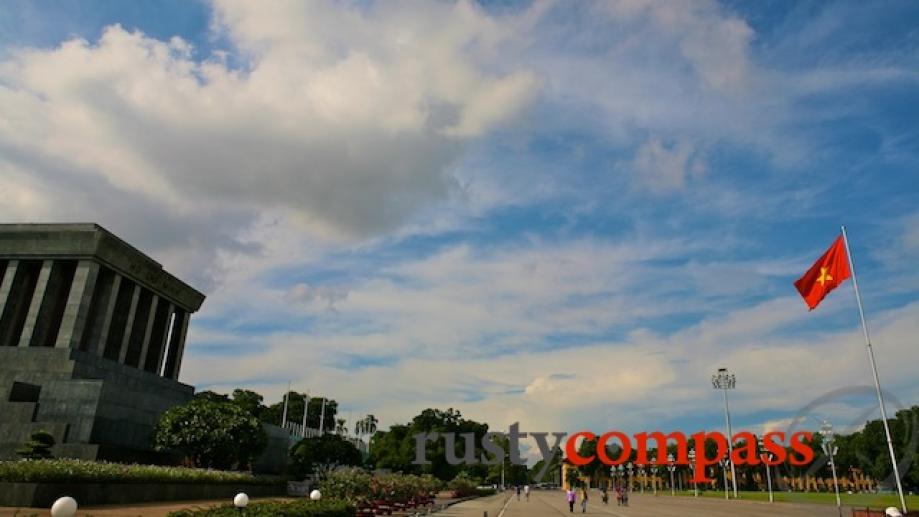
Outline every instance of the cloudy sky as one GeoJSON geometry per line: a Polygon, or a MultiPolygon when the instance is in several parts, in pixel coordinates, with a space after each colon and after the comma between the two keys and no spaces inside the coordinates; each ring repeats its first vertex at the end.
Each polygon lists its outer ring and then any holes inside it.
{"type": "Polygon", "coordinates": [[[144,2],[11,0],[0,11],[0,219],[7,221],[96,221],[136,245],[209,296],[192,324],[181,380],[203,389],[251,388],[277,399],[290,379],[298,390],[333,395],[353,418],[372,411],[386,424],[404,421],[425,407],[454,407],[499,429],[517,420],[525,430],[681,429],[690,432],[723,425],[720,394],[711,389],[710,376],[722,364],[737,372],[737,390],[731,393],[735,428],[785,425],[808,403],[828,394],[810,413],[843,426],[872,417],[871,378],[849,283],[810,313],[791,285],[837,236],[841,224],[848,225],[884,385],[899,404],[919,404],[919,271],[919,4],[909,2],[807,1],[712,2],[554,2],[282,1],[144,2]]]}

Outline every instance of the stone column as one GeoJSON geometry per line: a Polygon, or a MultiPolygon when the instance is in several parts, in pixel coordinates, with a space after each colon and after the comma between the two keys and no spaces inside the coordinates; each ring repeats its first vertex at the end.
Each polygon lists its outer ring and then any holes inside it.
{"type": "Polygon", "coordinates": [[[146,324],[144,328],[144,334],[141,347],[140,355],[138,361],[137,368],[143,370],[144,368],[153,328],[158,304],[160,301],[160,297],[153,293],[151,301],[146,324]]]}
{"type": "Polygon", "coordinates": [[[32,296],[31,301],[19,342],[19,347],[26,347],[30,346],[35,329],[44,299],[54,262],[53,260],[44,260],[32,296]]]}
{"type": "Polygon", "coordinates": [[[190,314],[184,311],[176,311],[176,320],[173,324],[172,334],[169,347],[171,350],[170,357],[166,365],[166,370],[163,376],[176,380],[178,379],[180,369],[184,350],[186,336],[190,318],[190,314]]]}
{"type": "Polygon", "coordinates": [[[160,375],[163,371],[163,365],[166,357],[169,339],[170,322],[171,322],[175,309],[175,304],[169,303],[164,323],[163,321],[164,328],[162,329],[160,342],[156,344],[159,348],[159,350],[155,372],[156,375],[160,375]]]}
{"type": "Polygon", "coordinates": [[[90,308],[100,267],[98,263],[88,260],[80,260],[77,266],[69,294],[55,345],[56,348],[78,348],[83,334],[90,308]]]}
{"type": "Polygon", "coordinates": [[[119,351],[118,360],[119,364],[124,364],[125,362],[127,352],[133,327],[137,305],[141,290],[141,286],[135,283],[131,299],[130,306],[126,321],[123,337],[119,351]]]}
{"type": "Polygon", "coordinates": [[[89,351],[100,357],[103,357],[114,313],[116,307],[122,276],[116,273],[113,277],[109,296],[105,307],[100,307],[102,322],[98,335],[94,335],[90,336],[89,351]],[[92,348],[92,341],[95,340],[95,349],[92,348]]]}
{"type": "Polygon", "coordinates": [[[19,262],[18,260],[11,260],[7,263],[4,276],[3,277],[2,283],[0,283],[0,317],[2,317],[7,305],[15,276],[18,268],[19,262]]]}

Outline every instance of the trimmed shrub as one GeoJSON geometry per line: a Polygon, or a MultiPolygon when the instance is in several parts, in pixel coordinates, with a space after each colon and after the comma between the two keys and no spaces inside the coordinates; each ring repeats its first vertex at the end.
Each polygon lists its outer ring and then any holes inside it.
{"type": "MultiPolygon", "coordinates": [[[[281,501],[274,501],[254,502],[249,504],[245,511],[246,517],[354,517],[356,513],[355,507],[347,502],[339,500],[325,500],[319,501],[300,500],[291,502],[281,501]]],[[[239,517],[240,513],[231,503],[210,509],[186,510],[168,513],[169,517],[239,517]]]]}
{"type": "Polygon", "coordinates": [[[454,497],[466,497],[478,495],[477,485],[480,485],[481,481],[471,477],[466,472],[462,472],[448,483],[448,488],[452,493],[454,497]]]}
{"type": "Polygon", "coordinates": [[[420,476],[396,474],[390,474],[373,476],[358,468],[342,468],[331,472],[320,482],[319,487],[323,494],[332,497],[345,500],[359,506],[378,501],[389,503],[405,503],[427,499],[435,494],[440,488],[441,482],[430,476],[420,476]]]}
{"type": "Polygon", "coordinates": [[[50,449],[54,446],[55,441],[52,435],[46,431],[42,430],[38,430],[30,434],[30,440],[21,447],[15,451],[17,454],[25,459],[38,459],[51,458],[52,454],[50,449]]]}
{"type": "Polygon", "coordinates": [[[0,461],[0,482],[56,482],[131,483],[163,482],[176,483],[237,483],[276,484],[285,482],[286,478],[271,476],[254,476],[250,473],[191,468],[97,462],[71,459],[47,459],[39,460],[0,461]]]}

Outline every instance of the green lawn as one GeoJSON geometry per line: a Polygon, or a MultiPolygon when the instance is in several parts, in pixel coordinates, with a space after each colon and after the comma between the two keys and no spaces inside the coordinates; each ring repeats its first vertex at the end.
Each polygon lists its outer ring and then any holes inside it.
{"type": "MultiPolygon", "coordinates": [[[[840,493],[843,506],[882,508],[893,506],[899,507],[899,498],[897,494],[852,494],[840,493]]],[[[773,494],[775,502],[795,502],[804,503],[835,504],[835,494],[831,493],[797,492],[777,492],[773,494]]],[[[768,501],[768,492],[755,492],[739,491],[739,499],[768,501]]],[[[907,506],[911,509],[919,509],[919,495],[906,495],[907,506]]],[[[709,497],[724,498],[724,491],[700,491],[699,497],[709,497]]],[[[692,491],[676,492],[681,496],[694,496],[692,491]]],[[[658,492],[659,496],[670,496],[669,490],[658,492]]]]}

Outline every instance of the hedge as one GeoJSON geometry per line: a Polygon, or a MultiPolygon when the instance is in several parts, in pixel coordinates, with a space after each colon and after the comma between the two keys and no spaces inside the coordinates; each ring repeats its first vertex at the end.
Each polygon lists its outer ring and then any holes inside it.
{"type": "Polygon", "coordinates": [[[276,484],[284,482],[285,478],[270,476],[255,476],[246,472],[222,471],[217,470],[101,462],[67,459],[43,459],[36,460],[0,461],[0,482],[22,482],[111,483],[142,483],[157,482],[180,483],[217,483],[276,484]]]}
{"type": "Polygon", "coordinates": [[[420,500],[429,498],[440,489],[441,482],[429,475],[420,476],[397,474],[390,474],[372,475],[358,468],[342,468],[331,472],[319,483],[319,488],[322,493],[331,497],[345,500],[357,505],[363,505],[378,501],[390,503],[406,503],[413,500],[420,500]]]}
{"type": "MultiPolygon", "coordinates": [[[[248,505],[243,514],[247,517],[354,517],[356,513],[355,507],[344,501],[338,500],[325,500],[321,501],[299,500],[290,502],[276,501],[253,502],[248,505]]],[[[168,517],[239,517],[240,513],[231,503],[221,506],[207,509],[185,510],[169,513],[168,517]]]]}

